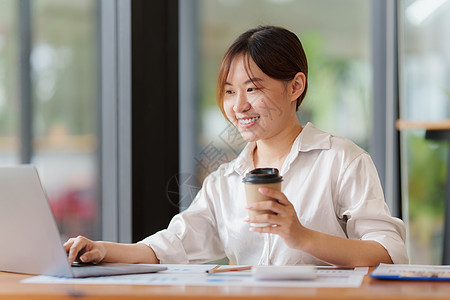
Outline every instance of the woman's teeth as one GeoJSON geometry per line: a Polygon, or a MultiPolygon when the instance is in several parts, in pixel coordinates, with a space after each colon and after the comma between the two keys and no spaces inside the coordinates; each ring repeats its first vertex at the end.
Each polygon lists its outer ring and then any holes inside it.
{"type": "Polygon", "coordinates": [[[244,124],[248,124],[254,122],[260,118],[258,117],[253,117],[255,118],[245,119],[239,119],[239,123],[244,124]]]}

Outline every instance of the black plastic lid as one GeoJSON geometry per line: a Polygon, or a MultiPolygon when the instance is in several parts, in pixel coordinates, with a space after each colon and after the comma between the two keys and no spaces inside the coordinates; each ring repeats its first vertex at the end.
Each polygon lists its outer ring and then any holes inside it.
{"type": "Polygon", "coordinates": [[[243,178],[243,182],[247,184],[256,184],[277,183],[283,181],[282,176],[279,175],[279,173],[278,169],[274,168],[258,168],[253,170],[246,174],[247,175],[243,178]]]}

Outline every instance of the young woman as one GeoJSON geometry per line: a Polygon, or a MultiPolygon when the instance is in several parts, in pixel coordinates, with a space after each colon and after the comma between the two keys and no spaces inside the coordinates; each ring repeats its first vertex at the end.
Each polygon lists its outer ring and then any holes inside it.
{"type": "Polygon", "coordinates": [[[295,34],[283,28],[272,26],[266,26],[249,30],[238,37],[225,54],[219,72],[217,88],[217,101],[226,118],[237,128],[248,144],[236,159],[221,166],[206,178],[200,191],[189,208],[173,218],[167,229],[150,236],[137,244],[120,244],[100,241],[95,242],[81,236],[67,241],[65,245],[71,264],[77,257],[83,262],[106,261],[140,263],[200,263],[228,257],[233,264],[259,265],[267,263],[277,265],[310,264],[330,264],[342,266],[374,266],[380,263],[409,263],[404,243],[405,229],[402,221],[391,216],[385,202],[377,172],[369,154],[350,141],[318,130],[310,123],[302,127],[296,113],[306,94],[308,70],[306,57],[300,41],[295,34]],[[283,177],[282,192],[266,188],[258,191],[277,201],[265,201],[246,206],[243,178],[250,170],[263,167],[277,168],[283,177]],[[247,218],[247,210],[269,210],[275,213],[247,218]],[[265,227],[251,227],[249,223],[271,223],[265,227]]]}

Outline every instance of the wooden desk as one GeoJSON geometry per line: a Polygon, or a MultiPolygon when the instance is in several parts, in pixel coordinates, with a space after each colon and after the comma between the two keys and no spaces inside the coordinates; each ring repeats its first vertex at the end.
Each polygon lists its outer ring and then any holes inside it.
{"type": "Polygon", "coordinates": [[[254,288],[230,286],[220,287],[166,286],[96,285],[67,285],[59,284],[55,285],[43,284],[21,284],[21,280],[30,276],[0,272],[0,299],[24,299],[28,300],[39,299],[69,299],[73,298],[84,299],[140,299],[144,298],[159,299],[231,299],[235,300],[246,299],[337,299],[345,300],[354,299],[375,299],[379,300],[386,299],[450,299],[450,282],[418,282],[396,281],[384,281],[373,279],[367,276],[360,288],[254,288]]]}

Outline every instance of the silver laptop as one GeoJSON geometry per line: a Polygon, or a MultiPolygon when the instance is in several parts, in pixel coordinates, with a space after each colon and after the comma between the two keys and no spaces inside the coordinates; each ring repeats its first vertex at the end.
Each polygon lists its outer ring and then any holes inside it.
{"type": "Polygon", "coordinates": [[[76,266],[69,266],[67,255],[63,247],[57,227],[45,193],[43,189],[36,169],[29,165],[11,167],[0,167],[0,271],[31,274],[38,274],[65,277],[82,277],[116,275],[158,272],[167,268],[159,265],[147,265],[112,263],[104,263],[96,265],[88,264],[80,264],[76,266]]]}

